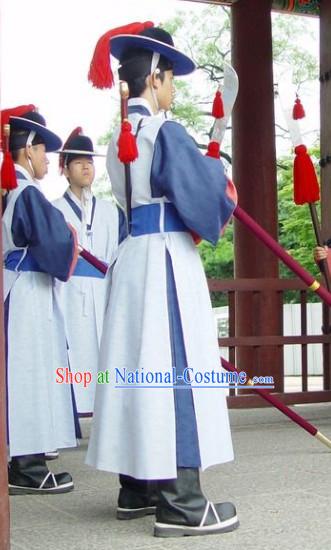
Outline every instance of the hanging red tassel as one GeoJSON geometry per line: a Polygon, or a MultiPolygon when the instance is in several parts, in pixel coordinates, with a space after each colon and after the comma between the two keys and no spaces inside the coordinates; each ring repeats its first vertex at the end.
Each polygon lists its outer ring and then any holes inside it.
{"type": "Polygon", "coordinates": [[[207,150],[206,155],[207,156],[219,159],[220,157],[220,145],[219,143],[215,141],[210,141],[212,142],[209,142],[207,150]]]}
{"type": "Polygon", "coordinates": [[[213,100],[212,115],[213,117],[219,119],[224,117],[224,109],[222,97],[221,92],[218,90],[215,95],[214,102],[213,100]]]}
{"type": "Polygon", "coordinates": [[[1,188],[4,190],[11,191],[17,187],[17,182],[14,164],[12,158],[11,153],[7,150],[4,154],[3,162],[1,168],[1,188]]]}
{"type": "Polygon", "coordinates": [[[293,175],[294,187],[294,200],[295,204],[300,205],[308,203],[312,203],[318,201],[320,198],[319,186],[314,166],[305,146],[302,144],[295,147],[295,154],[293,175]]]}
{"type": "Polygon", "coordinates": [[[152,22],[148,21],[143,23],[135,22],[128,25],[115,28],[108,31],[100,37],[95,48],[94,53],[92,58],[88,75],[88,79],[94,87],[101,89],[110,88],[114,85],[114,80],[111,66],[110,55],[111,51],[110,44],[110,39],[115,36],[122,34],[138,34],[147,28],[155,26],[152,22]]]}
{"type": "Polygon", "coordinates": [[[138,156],[138,152],[136,140],[135,136],[132,133],[132,127],[129,121],[126,119],[122,121],[121,130],[118,141],[118,157],[121,162],[127,164],[136,160],[138,156]]]}
{"type": "Polygon", "coordinates": [[[17,183],[15,169],[11,154],[9,150],[10,121],[10,117],[13,116],[17,117],[22,116],[26,113],[31,111],[35,111],[36,107],[32,104],[26,104],[28,105],[23,105],[13,108],[5,109],[1,111],[1,148],[4,154],[1,169],[1,189],[9,191],[14,189],[17,187],[17,183]]]}
{"type": "Polygon", "coordinates": [[[301,119],[305,117],[305,112],[303,106],[299,97],[297,96],[293,107],[292,118],[295,120],[301,119]]]}

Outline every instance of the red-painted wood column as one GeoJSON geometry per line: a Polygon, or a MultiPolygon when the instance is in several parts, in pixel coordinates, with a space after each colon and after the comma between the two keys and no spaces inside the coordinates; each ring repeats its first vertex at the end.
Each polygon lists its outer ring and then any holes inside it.
{"type": "MultiPolygon", "coordinates": [[[[9,538],[9,506],[8,487],[7,464],[7,447],[6,424],[6,388],[5,365],[4,321],[3,310],[3,274],[1,268],[0,279],[0,550],[9,550],[10,545],[9,538]]],[[[2,224],[0,224],[0,257],[2,260],[2,224]]],[[[1,138],[0,140],[0,164],[2,160],[1,138]]],[[[0,182],[0,201],[1,199],[1,180],[0,182]]],[[[2,25],[2,21],[0,21],[0,26],[2,25]]],[[[1,100],[0,107],[1,109],[1,100]]],[[[1,205],[0,212],[1,214],[1,205]]]]}
{"type": "MultiPolygon", "coordinates": [[[[232,6],[232,61],[239,77],[239,92],[233,114],[233,177],[237,187],[240,205],[275,238],[277,238],[277,198],[274,111],[272,55],[271,0],[240,0],[232,6]]],[[[257,295],[238,294],[236,305],[236,335],[241,336],[274,335],[282,334],[282,314],[279,297],[275,292],[266,292],[259,299],[257,295]]],[[[259,278],[278,277],[278,261],[240,222],[235,221],[235,276],[239,278],[259,278]]],[[[242,347],[237,350],[237,362],[239,367],[252,375],[274,375],[277,391],[283,391],[283,354],[281,348],[266,346],[255,350],[242,347]]]]}
{"type": "MultiPolygon", "coordinates": [[[[6,424],[6,391],[5,376],[4,355],[5,357],[4,336],[3,309],[3,283],[2,270],[0,276],[0,550],[9,550],[9,508],[8,489],[7,466],[6,424]]],[[[1,223],[0,226],[0,256],[2,259],[2,246],[1,223]]]]}
{"type": "MultiPolygon", "coordinates": [[[[331,120],[330,118],[331,106],[331,1],[323,0],[320,6],[320,72],[321,80],[320,99],[321,103],[320,110],[321,115],[320,120],[321,131],[320,134],[320,143],[322,164],[321,167],[321,210],[322,232],[324,240],[331,238],[331,120]]],[[[323,349],[324,379],[324,389],[331,389],[331,359],[329,346],[325,345],[323,349]]],[[[324,307],[324,324],[330,324],[331,317],[329,308],[324,307]]]]}

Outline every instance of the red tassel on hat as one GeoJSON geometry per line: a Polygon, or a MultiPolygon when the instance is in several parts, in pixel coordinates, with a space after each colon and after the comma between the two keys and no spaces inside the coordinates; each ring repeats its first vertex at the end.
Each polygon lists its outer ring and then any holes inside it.
{"type": "Polygon", "coordinates": [[[213,100],[212,115],[213,117],[219,119],[224,117],[224,109],[222,97],[221,92],[218,90],[215,95],[214,102],[213,100]]]}
{"type": "Polygon", "coordinates": [[[148,21],[143,23],[135,22],[128,25],[109,30],[105,34],[101,36],[97,43],[92,59],[88,75],[88,79],[94,87],[101,89],[113,87],[114,79],[111,67],[110,55],[111,51],[110,44],[110,38],[122,34],[137,34],[143,31],[143,30],[154,26],[152,22],[148,21]]]}
{"type": "Polygon", "coordinates": [[[2,130],[4,125],[9,123],[9,118],[12,116],[18,117],[23,115],[24,114],[32,111],[36,111],[36,109],[35,105],[31,104],[26,104],[28,105],[22,105],[18,106],[18,107],[5,109],[1,111],[1,124],[2,130]]]}
{"type": "MultiPolygon", "coordinates": [[[[83,132],[82,127],[76,127],[71,133],[65,142],[62,147],[62,150],[66,150],[72,138],[82,134],[83,132]]],[[[62,175],[64,170],[65,154],[60,154],[59,157],[59,170],[61,175],[62,175]]]]}
{"type": "Polygon", "coordinates": [[[126,119],[122,121],[121,130],[118,141],[118,157],[121,162],[127,164],[136,160],[138,156],[138,152],[136,140],[135,136],[131,133],[132,127],[129,121],[126,119]]]}
{"type": "Polygon", "coordinates": [[[293,107],[292,118],[295,120],[301,119],[305,117],[305,112],[302,104],[300,99],[297,94],[294,106],[293,107]]]}
{"type": "Polygon", "coordinates": [[[33,104],[29,104],[27,105],[22,105],[14,108],[10,108],[2,110],[0,114],[1,122],[1,132],[2,150],[6,150],[5,149],[4,141],[6,141],[6,137],[4,134],[5,125],[8,125],[10,117],[13,116],[19,117],[26,113],[37,110],[33,104]]]}
{"type": "Polygon", "coordinates": [[[218,142],[214,141],[210,141],[207,149],[206,156],[207,156],[219,159],[220,157],[220,145],[218,142]]]}
{"type": "Polygon", "coordinates": [[[295,204],[300,205],[308,203],[312,203],[318,201],[320,198],[319,186],[314,166],[305,146],[301,144],[295,147],[295,153],[293,177],[294,185],[294,200],[295,204]]]}

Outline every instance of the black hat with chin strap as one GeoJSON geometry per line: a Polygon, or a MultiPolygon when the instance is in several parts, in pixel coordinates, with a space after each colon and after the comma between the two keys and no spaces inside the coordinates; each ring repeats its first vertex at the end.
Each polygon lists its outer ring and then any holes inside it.
{"type": "Polygon", "coordinates": [[[9,122],[11,130],[9,144],[9,149],[12,151],[20,149],[32,144],[43,143],[45,146],[47,152],[53,152],[59,149],[62,144],[62,140],[54,133],[49,130],[46,126],[46,122],[43,116],[39,113],[35,111],[30,111],[19,116],[9,116],[9,122]]]}
{"type": "Polygon", "coordinates": [[[62,172],[64,168],[73,160],[78,157],[86,157],[91,158],[95,156],[104,157],[105,155],[99,153],[94,150],[93,143],[91,139],[87,136],[82,134],[82,127],[76,127],[71,133],[64,144],[62,150],[57,151],[60,155],[59,161],[60,171],[62,172]]]}

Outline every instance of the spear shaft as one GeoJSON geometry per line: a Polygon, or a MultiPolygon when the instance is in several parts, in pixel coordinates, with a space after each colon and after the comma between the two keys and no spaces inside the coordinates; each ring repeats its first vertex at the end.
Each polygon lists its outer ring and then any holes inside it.
{"type": "MultiPolygon", "coordinates": [[[[132,194],[131,171],[129,162],[124,162],[125,180],[125,185],[126,207],[127,216],[128,232],[130,233],[131,227],[132,209],[131,204],[132,194]]],[[[128,106],[129,90],[127,82],[121,80],[120,85],[121,109],[121,122],[128,120],[128,106]]]]}
{"type": "Polygon", "coordinates": [[[285,263],[289,269],[293,272],[307,285],[309,289],[315,292],[321,297],[324,302],[331,306],[331,293],[327,290],[307,271],[280,246],[278,242],[238,205],[237,206],[234,211],[233,215],[239,220],[260,240],[285,263]]]}
{"type": "MultiPolygon", "coordinates": [[[[252,386],[252,389],[256,392],[265,400],[275,407],[293,421],[326,446],[331,450],[331,441],[314,426],[282,402],[277,396],[262,388],[255,388],[252,380],[248,379],[246,382],[247,385],[252,386]]],[[[223,358],[221,358],[222,367],[229,372],[235,372],[239,374],[241,372],[232,364],[223,358]]]]}

